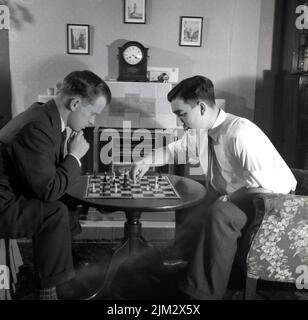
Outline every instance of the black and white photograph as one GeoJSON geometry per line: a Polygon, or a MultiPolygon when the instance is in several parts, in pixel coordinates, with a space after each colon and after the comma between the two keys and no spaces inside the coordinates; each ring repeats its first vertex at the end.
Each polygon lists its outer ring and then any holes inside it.
{"type": "MultiPolygon", "coordinates": [[[[207,319],[212,313],[217,317],[220,310],[239,311],[238,300],[244,307],[251,299],[274,306],[275,313],[282,309],[276,301],[308,301],[308,4],[305,0],[0,0],[0,310],[10,318],[15,309],[37,311],[31,302],[55,301],[45,313],[67,305],[71,311],[80,308],[90,317],[96,306],[101,319],[135,319],[168,318],[207,319]],[[23,301],[21,309],[4,300],[23,301]]],[[[305,309],[292,304],[291,310],[305,309]]]]}
{"type": "Polygon", "coordinates": [[[179,42],[180,46],[189,46],[200,47],[202,44],[203,21],[203,17],[184,17],[184,16],[180,18],[180,40],[179,42]]]}
{"type": "Polygon", "coordinates": [[[139,24],[145,24],[146,22],[146,0],[123,0],[124,2],[124,23],[139,24]]]}
{"type": "Polygon", "coordinates": [[[78,54],[89,55],[89,46],[90,42],[89,31],[89,25],[88,25],[67,24],[67,53],[70,54],[78,54]]]}

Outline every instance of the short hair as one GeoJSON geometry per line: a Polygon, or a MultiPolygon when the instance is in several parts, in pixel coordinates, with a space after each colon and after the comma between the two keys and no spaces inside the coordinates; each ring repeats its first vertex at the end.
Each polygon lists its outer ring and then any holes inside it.
{"type": "Polygon", "coordinates": [[[202,100],[207,102],[211,105],[215,105],[215,99],[214,86],[211,80],[205,77],[197,75],[193,77],[185,79],[181,82],[169,92],[168,97],[168,101],[171,102],[178,98],[182,99],[186,104],[190,100],[197,102],[201,99],[202,100]]]}
{"type": "Polygon", "coordinates": [[[77,95],[83,98],[88,100],[92,103],[99,94],[105,96],[108,105],[111,101],[111,97],[112,97],[110,89],[106,83],[98,76],[90,71],[86,70],[84,71],[75,71],[67,75],[64,80],[60,89],[60,93],[66,95],[77,95]]]}

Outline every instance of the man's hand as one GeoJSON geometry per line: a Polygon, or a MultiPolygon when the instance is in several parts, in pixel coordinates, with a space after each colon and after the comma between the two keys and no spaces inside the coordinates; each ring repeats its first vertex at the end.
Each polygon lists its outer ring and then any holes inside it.
{"type": "Polygon", "coordinates": [[[134,180],[138,180],[142,178],[146,173],[149,170],[150,166],[149,164],[145,164],[142,162],[137,162],[132,165],[130,172],[130,177],[134,180]]]}
{"type": "Polygon", "coordinates": [[[264,194],[273,193],[273,192],[260,187],[258,188],[247,188],[243,187],[234,192],[230,194],[221,196],[219,199],[221,201],[225,202],[229,201],[235,204],[239,203],[249,197],[253,198],[252,197],[256,194],[260,194],[258,193],[264,194]]]}
{"type": "Polygon", "coordinates": [[[67,147],[68,153],[72,153],[74,155],[79,159],[80,159],[87,153],[89,149],[89,145],[83,135],[83,131],[78,132],[80,133],[73,132],[70,136],[67,143],[67,147]]]}

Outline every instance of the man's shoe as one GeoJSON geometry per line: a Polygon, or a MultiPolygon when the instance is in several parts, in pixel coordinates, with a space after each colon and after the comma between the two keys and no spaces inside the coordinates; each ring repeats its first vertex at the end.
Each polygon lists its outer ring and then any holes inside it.
{"type": "Polygon", "coordinates": [[[163,266],[169,268],[183,268],[187,267],[188,263],[187,261],[180,259],[172,259],[168,260],[164,260],[163,262],[163,266]]]}
{"type": "Polygon", "coordinates": [[[187,270],[188,262],[184,260],[180,259],[171,259],[169,260],[164,260],[162,263],[162,269],[164,272],[176,274],[182,274],[187,270]]]}
{"type": "Polygon", "coordinates": [[[99,293],[100,292],[100,288],[94,287],[96,286],[91,287],[83,282],[75,278],[69,281],[56,287],[57,296],[59,300],[91,300],[95,298],[99,293]]]}
{"type": "MultiPolygon", "coordinates": [[[[102,290],[105,277],[105,269],[101,263],[91,263],[89,267],[83,268],[76,271],[75,278],[56,287],[58,299],[63,300],[91,300],[97,298],[103,294],[102,290]]],[[[105,261],[103,265],[106,265],[105,261]]]]}

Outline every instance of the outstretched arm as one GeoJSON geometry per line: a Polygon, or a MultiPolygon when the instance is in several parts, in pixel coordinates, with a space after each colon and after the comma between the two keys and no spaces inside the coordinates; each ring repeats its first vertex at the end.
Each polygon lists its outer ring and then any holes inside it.
{"type": "Polygon", "coordinates": [[[154,152],[141,160],[133,164],[131,168],[130,173],[131,178],[135,180],[138,179],[142,178],[150,168],[151,167],[159,167],[167,164],[170,163],[171,159],[171,154],[169,150],[170,149],[163,147],[165,148],[161,148],[154,150],[154,152]]]}

